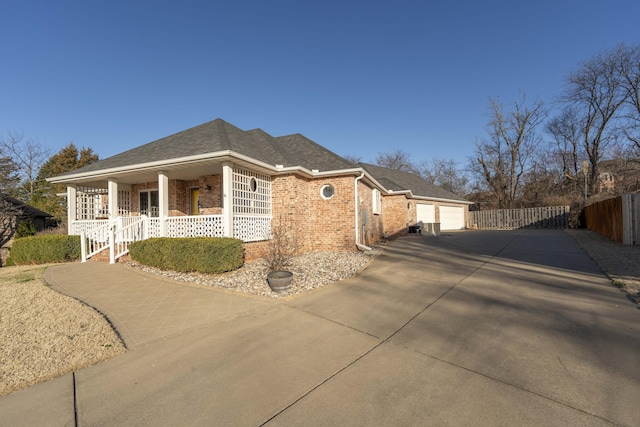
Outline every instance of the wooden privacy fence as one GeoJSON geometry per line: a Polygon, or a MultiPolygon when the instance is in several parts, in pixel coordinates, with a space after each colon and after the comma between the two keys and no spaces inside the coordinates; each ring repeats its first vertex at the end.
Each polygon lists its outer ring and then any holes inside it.
{"type": "Polygon", "coordinates": [[[469,211],[470,224],[476,226],[480,229],[493,230],[509,230],[523,228],[553,228],[558,229],[568,228],[570,207],[568,206],[553,206],[549,207],[545,207],[518,209],[509,209],[478,211],[469,211]]]}
{"type": "Polygon", "coordinates": [[[585,207],[582,212],[581,219],[585,227],[595,232],[616,242],[628,245],[636,245],[640,244],[640,193],[628,194],[594,203],[585,207]]]}

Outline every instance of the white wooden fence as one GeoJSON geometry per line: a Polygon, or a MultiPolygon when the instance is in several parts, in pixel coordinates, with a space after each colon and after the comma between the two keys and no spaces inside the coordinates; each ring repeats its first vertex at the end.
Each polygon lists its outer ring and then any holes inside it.
{"type": "Polygon", "coordinates": [[[510,209],[479,211],[469,211],[469,218],[471,226],[479,229],[494,230],[509,230],[523,228],[550,228],[559,229],[568,228],[570,207],[568,206],[552,206],[550,207],[529,208],[521,209],[510,209]]]}

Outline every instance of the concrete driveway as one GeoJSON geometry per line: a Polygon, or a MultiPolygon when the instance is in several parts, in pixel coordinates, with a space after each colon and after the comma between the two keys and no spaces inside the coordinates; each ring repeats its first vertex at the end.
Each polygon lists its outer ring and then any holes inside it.
{"type": "Polygon", "coordinates": [[[82,370],[71,374],[0,399],[0,418],[8,425],[74,425],[74,405],[79,425],[537,425],[567,426],[640,425],[640,311],[619,292],[566,233],[561,231],[467,232],[448,233],[440,237],[412,236],[394,241],[360,276],[278,304],[266,304],[229,319],[216,320],[134,349],[122,356],[82,370]]]}

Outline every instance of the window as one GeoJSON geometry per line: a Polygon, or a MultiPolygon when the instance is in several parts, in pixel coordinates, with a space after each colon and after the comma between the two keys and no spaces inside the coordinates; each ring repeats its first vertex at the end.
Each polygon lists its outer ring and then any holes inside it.
{"type": "Polygon", "coordinates": [[[158,190],[148,190],[146,191],[140,191],[139,196],[140,205],[139,206],[140,215],[146,215],[150,217],[159,217],[159,195],[158,190]]]}
{"type": "Polygon", "coordinates": [[[333,186],[329,184],[327,184],[322,186],[320,192],[323,199],[327,200],[331,199],[334,195],[335,191],[333,186]]]}
{"type": "Polygon", "coordinates": [[[381,212],[381,194],[379,190],[377,189],[373,189],[372,194],[372,210],[373,214],[380,214],[381,212]]]}

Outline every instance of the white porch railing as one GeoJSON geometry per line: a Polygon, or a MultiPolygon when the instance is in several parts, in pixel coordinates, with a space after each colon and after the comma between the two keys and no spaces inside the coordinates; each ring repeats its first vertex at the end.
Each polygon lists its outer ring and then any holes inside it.
{"type": "MultiPolygon", "coordinates": [[[[114,221],[104,220],[86,220],[76,221],[71,224],[71,234],[81,234],[82,257],[83,261],[109,247],[111,263],[128,252],[129,244],[135,241],[161,236],[161,221],[158,217],[135,216],[133,217],[118,217],[114,221]]],[[[167,237],[177,238],[200,237],[224,237],[223,215],[199,215],[197,216],[180,216],[166,218],[166,225],[167,237]]],[[[236,215],[233,222],[233,236],[246,242],[253,242],[269,239],[271,235],[271,217],[264,215],[236,215]]]]}
{"type": "Polygon", "coordinates": [[[271,216],[255,215],[236,215],[233,219],[233,236],[246,242],[252,242],[270,239],[271,237],[271,216]]]}
{"type": "Polygon", "coordinates": [[[145,220],[148,219],[144,216],[140,217],[122,217],[117,219],[127,219],[126,221],[122,221],[121,224],[127,224],[123,227],[116,227],[115,232],[113,249],[111,251],[111,261],[115,263],[115,260],[129,252],[129,245],[133,242],[146,239],[145,226],[145,220]],[[129,220],[130,218],[134,218],[134,221],[129,220]]]}
{"type": "Polygon", "coordinates": [[[120,217],[113,221],[100,221],[100,223],[89,223],[84,229],[80,232],[81,240],[81,253],[83,262],[106,249],[110,249],[110,262],[114,263],[116,259],[128,253],[129,249],[129,244],[136,241],[145,239],[145,216],[139,217],[120,217]]]}
{"type": "Polygon", "coordinates": [[[77,220],[72,222],[70,228],[70,233],[68,234],[75,235],[80,235],[83,231],[87,233],[108,224],[110,220],[77,220]]]}
{"type": "Polygon", "coordinates": [[[105,249],[109,247],[109,242],[113,240],[109,238],[113,231],[113,225],[108,222],[110,221],[104,221],[101,225],[91,224],[92,227],[87,231],[83,229],[80,233],[81,241],[81,250],[82,262],[85,262],[88,258],[101,252],[105,249]]]}
{"type": "Polygon", "coordinates": [[[167,218],[167,237],[224,237],[224,224],[222,215],[199,215],[197,216],[180,216],[167,218]]]}

